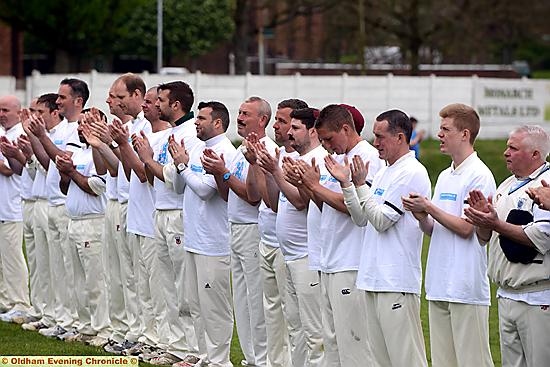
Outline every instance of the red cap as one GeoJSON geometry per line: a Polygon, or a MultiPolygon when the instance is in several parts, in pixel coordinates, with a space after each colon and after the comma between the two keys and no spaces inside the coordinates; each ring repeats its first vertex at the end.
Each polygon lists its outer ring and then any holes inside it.
{"type": "Polygon", "coordinates": [[[340,106],[344,107],[351,113],[357,133],[360,134],[364,126],[364,119],[362,115],[359,110],[355,107],[350,105],[344,104],[340,104],[340,106]]]}

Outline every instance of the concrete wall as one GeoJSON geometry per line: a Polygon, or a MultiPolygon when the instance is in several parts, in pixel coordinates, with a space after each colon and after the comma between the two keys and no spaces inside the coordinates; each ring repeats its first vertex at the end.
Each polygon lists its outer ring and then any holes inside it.
{"type": "MultiPolygon", "coordinates": [[[[346,103],[354,105],[362,112],[367,122],[363,136],[371,137],[372,122],[379,113],[387,109],[399,108],[420,120],[419,128],[426,130],[431,137],[437,134],[439,123],[438,111],[449,103],[460,102],[474,106],[480,113],[482,124],[480,138],[503,138],[513,127],[526,123],[541,124],[550,130],[550,80],[502,79],[467,77],[444,77],[372,76],[305,76],[297,74],[292,76],[224,75],[209,75],[198,72],[193,74],[175,75],[141,74],[148,87],[164,82],[183,79],[194,89],[196,102],[208,100],[222,101],[229,109],[232,121],[228,134],[233,139],[237,138],[235,120],[240,103],[249,96],[256,95],[267,99],[274,109],[280,100],[288,98],[301,98],[317,109],[331,103],[346,103]]],[[[109,87],[119,74],[92,73],[71,75],[87,82],[92,93],[87,106],[95,106],[108,112],[105,102],[109,87]]],[[[68,75],[35,73],[27,78],[25,95],[18,91],[25,102],[44,93],[56,92],[60,81],[68,75]]],[[[14,78],[0,78],[0,94],[16,93],[14,78]]]]}

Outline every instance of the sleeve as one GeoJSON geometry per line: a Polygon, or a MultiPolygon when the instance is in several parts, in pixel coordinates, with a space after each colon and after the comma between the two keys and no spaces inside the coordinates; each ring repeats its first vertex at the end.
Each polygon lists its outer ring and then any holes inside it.
{"type": "Polygon", "coordinates": [[[359,226],[366,226],[369,221],[378,232],[383,232],[390,228],[393,224],[399,220],[403,212],[394,206],[385,202],[381,204],[376,200],[367,185],[363,185],[355,189],[351,186],[343,189],[344,201],[349,211],[353,222],[359,226]]]}
{"type": "Polygon", "coordinates": [[[106,192],[106,180],[104,174],[103,176],[97,175],[95,175],[88,178],[88,184],[90,188],[95,194],[99,196],[106,192]]]}
{"type": "Polygon", "coordinates": [[[190,168],[183,170],[183,172],[179,175],[184,177],[185,182],[189,189],[193,190],[201,199],[205,201],[211,198],[215,194],[217,193],[217,186],[215,180],[213,176],[209,174],[194,174],[190,168]]]}
{"type": "Polygon", "coordinates": [[[534,221],[524,226],[523,227],[524,232],[527,236],[533,243],[538,252],[544,255],[550,250],[550,211],[544,210],[535,205],[533,208],[533,213],[534,221]]]}
{"type": "Polygon", "coordinates": [[[182,192],[178,192],[176,189],[176,182],[177,178],[179,175],[177,174],[177,170],[173,162],[171,162],[163,166],[164,183],[168,188],[173,190],[177,192],[178,194],[182,194],[185,187],[185,181],[178,183],[180,184],[178,188],[182,192]]]}

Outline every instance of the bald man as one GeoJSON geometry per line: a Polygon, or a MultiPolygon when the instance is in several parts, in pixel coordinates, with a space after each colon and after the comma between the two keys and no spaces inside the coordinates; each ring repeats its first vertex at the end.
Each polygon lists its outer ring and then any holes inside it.
{"type": "MultiPolygon", "coordinates": [[[[14,317],[20,317],[28,313],[30,306],[28,283],[28,272],[22,249],[23,223],[20,190],[20,174],[15,174],[4,154],[0,154],[0,189],[3,194],[0,197],[0,257],[1,261],[0,270],[0,307],[5,313],[0,316],[0,320],[7,322],[12,322],[14,317]]],[[[21,102],[14,96],[2,96],[0,100],[0,123],[2,130],[0,140],[0,146],[2,153],[11,146],[24,131],[18,115],[21,108],[21,102]]]]}

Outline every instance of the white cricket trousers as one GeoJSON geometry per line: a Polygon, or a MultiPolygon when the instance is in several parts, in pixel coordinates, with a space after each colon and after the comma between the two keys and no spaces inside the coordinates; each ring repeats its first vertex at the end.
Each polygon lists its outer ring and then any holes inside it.
{"type": "Polygon", "coordinates": [[[540,306],[534,305],[530,305],[526,303],[505,298],[498,298],[499,327],[500,335],[500,342],[503,367],[527,367],[550,366],[550,338],[548,337],[550,329],[550,305],[544,305],[540,306]]]}
{"type": "Polygon", "coordinates": [[[137,264],[134,263],[136,249],[131,247],[129,236],[127,229],[127,210],[128,206],[127,202],[119,203],[120,220],[116,227],[116,246],[118,250],[119,257],[121,278],[124,295],[124,303],[126,310],[126,316],[128,328],[125,339],[131,342],[137,342],[141,334],[140,321],[140,314],[138,310],[137,277],[137,264]]]}
{"type": "Polygon", "coordinates": [[[100,216],[92,218],[70,219],[69,223],[68,238],[72,249],[74,277],[79,323],[78,331],[82,334],[89,335],[96,335],[108,338],[109,315],[107,293],[105,278],[105,267],[103,261],[103,240],[104,216],[100,216]]]}
{"type": "Polygon", "coordinates": [[[189,304],[199,347],[199,353],[206,356],[207,366],[226,367],[234,366],[230,361],[230,348],[233,329],[233,312],[231,303],[230,268],[230,256],[206,256],[186,251],[185,258],[185,277],[188,288],[189,304]]]}
{"type": "Polygon", "coordinates": [[[430,339],[432,367],[466,367],[470,366],[489,367],[494,367],[489,344],[489,306],[458,303],[443,301],[428,301],[429,311],[430,339]]]}
{"type": "Polygon", "coordinates": [[[166,303],[166,315],[161,322],[161,330],[166,330],[167,345],[166,350],[170,353],[182,359],[189,353],[198,354],[198,344],[191,316],[186,292],[184,272],[185,268],[184,261],[185,251],[183,247],[183,221],[181,208],[172,210],[155,210],[155,235],[154,244],[157,254],[157,258],[154,264],[160,277],[159,282],[155,286],[159,287],[166,303]]]}
{"type": "Polygon", "coordinates": [[[321,302],[324,344],[325,348],[325,365],[330,366],[355,367],[372,366],[372,356],[368,339],[365,318],[357,316],[365,312],[362,300],[361,291],[356,288],[355,284],[357,276],[357,271],[344,271],[335,273],[327,273],[321,272],[321,302]]]}
{"type": "Polygon", "coordinates": [[[286,261],[287,275],[285,308],[287,315],[286,317],[291,329],[291,353],[294,366],[324,366],[324,349],[322,333],[322,326],[320,302],[321,291],[320,290],[320,279],[318,271],[309,270],[308,257],[290,261],[286,261]],[[300,334],[295,332],[303,329],[303,337],[305,341],[305,346],[300,340],[300,334]],[[298,318],[298,329],[296,326],[296,314],[298,318]]]}
{"type": "Polygon", "coordinates": [[[22,242],[23,232],[23,222],[14,222],[0,221],[0,283],[3,290],[0,294],[0,306],[8,310],[28,311],[30,307],[28,280],[28,271],[23,252],[22,242]]]}
{"type": "Polygon", "coordinates": [[[285,296],[286,272],[283,256],[279,247],[272,247],[260,241],[259,248],[260,256],[260,265],[263,282],[263,305],[266,324],[267,340],[267,353],[270,367],[287,367],[291,366],[290,358],[289,339],[289,332],[283,309],[285,307],[283,300],[285,296]]]}
{"type": "Polygon", "coordinates": [[[263,288],[260,270],[260,262],[258,254],[258,245],[260,241],[260,237],[257,224],[239,224],[230,222],[231,250],[231,263],[233,294],[233,300],[235,311],[236,326],[240,344],[248,365],[257,366],[265,366],[267,355],[267,339],[265,319],[263,308],[263,288]]]}
{"type": "Polygon", "coordinates": [[[419,295],[409,293],[377,292],[364,291],[362,296],[365,304],[363,313],[366,317],[368,337],[375,362],[382,366],[421,367],[427,367],[426,354],[420,316],[420,299],[419,295]]]}
{"type": "Polygon", "coordinates": [[[105,238],[103,250],[104,258],[104,262],[106,269],[106,279],[109,304],[110,334],[109,338],[118,343],[122,343],[129,329],[128,324],[128,315],[125,304],[123,280],[121,265],[120,251],[118,247],[118,235],[117,228],[119,231],[121,226],[120,219],[120,208],[121,204],[116,200],[107,200],[104,223],[104,238],[105,238]]]}
{"type": "Polygon", "coordinates": [[[55,312],[56,323],[66,329],[78,327],[78,318],[76,308],[76,298],[74,282],[74,274],[72,248],[68,243],[68,227],[69,219],[65,205],[48,206],[48,222],[49,228],[48,235],[48,239],[50,258],[50,270],[52,273],[52,278],[56,301],[55,312]]]}
{"type": "Polygon", "coordinates": [[[42,298],[42,316],[41,321],[50,328],[56,324],[55,317],[55,308],[56,302],[54,280],[50,265],[50,248],[51,244],[48,241],[49,233],[48,218],[48,211],[49,207],[46,199],[37,199],[34,206],[33,227],[35,242],[36,264],[38,276],[41,280],[42,284],[41,288],[35,291],[40,294],[39,298],[42,298]]]}
{"type": "Polygon", "coordinates": [[[45,302],[43,287],[43,281],[41,278],[37,268],[37,253],[33,230],[34,214],[34,208],[35,200],[22,200],[23,220],[23,239],[24,239],[28,270],[29,277],[30,299],[31,307],[29,311],[32,316],[38,319],[42,317],[44,304],[45,302]]]}

